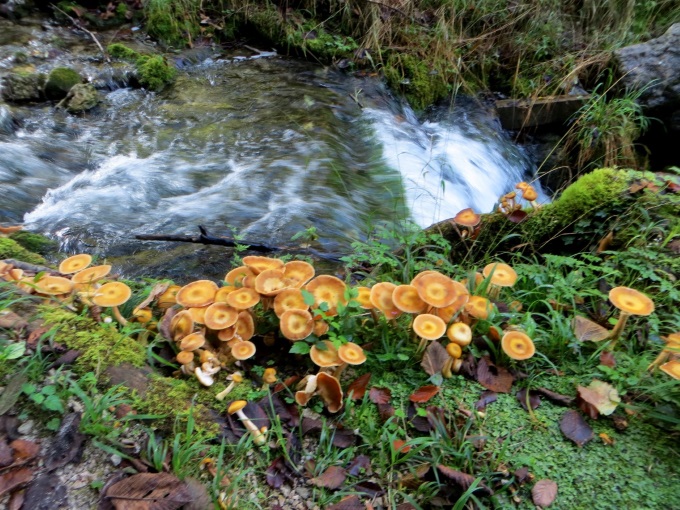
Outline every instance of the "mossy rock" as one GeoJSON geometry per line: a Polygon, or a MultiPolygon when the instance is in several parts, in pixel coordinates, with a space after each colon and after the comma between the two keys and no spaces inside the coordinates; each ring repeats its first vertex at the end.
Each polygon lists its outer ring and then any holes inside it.
{"type": "Polygon", "coordinates": [[[58,107],[65,107],[68,112],[73,114],[77,114],[85,112],[97,106],[100,101],[99,93],[93,85],[89,84],[78,84],[73,86],[66,97],[59,103],[58,107]]]}
{"type": "Polygon", "coordinates": [[[136,62],[141,55],[134,50],[122,44],[118,43],[113,43],[107,47],[107,51],[112,58],[123,60],[130,62],[136,62]]]}
{"type": "Polygon", "coordinates": [[[44,265],[46,262],[42,256],[28,250],[15,240],[7,237],[0,237],[0,260],[7,259],[17,259],[31,264],[44,265]]]}
{"type": "Polygon", "coordinates": [[[44,89],[44,93],[47,99],[56,100],[60,100],[67,96],[67,95],[73,86],[82,82],[82,78],[79,73],[72,69],[65,67],[59,67],[52,70],[49,74],[45,83],[44,89]]]}
{"type": "Polygon", "coordinates": [[[42,255],[46,255],[58,249],[58,243],[55,241],[43,235],[25,231],[19,231],[11,234],[9,237],[31,252],[42,255]]]}
{"type": "Polygon", "coordinates": [[[45,75],[38,73],[21,73],[15,72],[5,76],[2,81],[2,95],[5,101],[19,103],[33,101],[39,101],[43,99],[43,89],[45,81],[45,75]]]}
{"type": "Polygon", "coordinates": [[[389,85],[392,89],[401,91],[414,109],[421,110],[443,98],[447,95],[448,91],[447,85],[440,74],[425,60],[416,56],[407,54],[392,54],[388,58],[384,68],[384,75],[389,85]]]}
{"type": "Polygon", "coordinates": [[[168,84],[173,82],[176,76],[176,69],[168,63],[168,61],[161,55],[147,56],[140,57],[137,61],[138,80],[142,86],[154,91],[160,91],[168,84]]]}

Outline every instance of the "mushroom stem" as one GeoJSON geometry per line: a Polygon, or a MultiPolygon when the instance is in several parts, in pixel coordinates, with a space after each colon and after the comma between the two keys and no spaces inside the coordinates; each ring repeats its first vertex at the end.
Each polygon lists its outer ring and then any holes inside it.
{"type": "Polygon", "coordinates": [[[454,358],[449,357],[449,358],[445,363],[441,371],[443,377],[447,379],[452,377],[452,373],[451,369],[454,361],[454,358]]]}
{"type": "Polygon", "coordinates": [[[342,373],[347,366],[348,364],[345,362],[341,363],[343,364],[338,365],[336,369],[333,371],[332,376],[336,378],[337,379],[339,379],[342,373]]]}
{"type": "Polygon", "coordinates": [[[534,210],[536,210],[540,209],[541,206],[538,204],[536,200],[529,201],[532,206],[534,210]]]}
{"type": "Polygon", "coordinates": [[[671,353],[668,349],[664,348],[659,354],[655,360],[649,365],[647,370],[651,372],[655,371],[660,365],[667,361],[671,353]]]}
{"type": "Polygon", "coordinates": [[[244,414],[242,410],[239,410],[235,412],[245,427],[251,435],[254,443],[258,446],[264,445],[266,441],[266,437],[250,419],[244,414]]]}
{"type": "Polygon", "coordinates": [[[489,286],[487,294],[488,294],[489,299],[496,300],[498,299],[500,293],[501,287],[490,282],[489,286]]]}
{"type": "Polygon", "coordinates": [[[374,323],[377,324],[378,324],[379,320],[377,313],[374,308],[372,308],[369,310],[374,323]]]}
{"type": "Polygon", "coordinates": [[[124,327],[126,326],[128,322],[127,321],[121,314],[117,306],[113,306],[112,308],[112,312],[117,321],[124,327]]]}
{"type": "Polygon", "coordinates": [[[609,339],[611,342],[608,348],[610,350],[614,349],[621,334],[625,326],[630,315],[628,312],[621,311],[618,321],[613,329],[610,334],[609,339]]]}
{"type": "Polygon", "coordinates": [[[421,337],[417,348],[416,353],[419,353],[424,350],[427,344],[428,340],[424,338],[421,337]]]}
{"type": "Polygon", "coordinates": [[[224,390],[218,393],[215,397],[218,401],[223,401],[226,397],[233,389],[235,387],[236,383],[237,382],[233,381],[229,383],[229,384],[224,390]]]}

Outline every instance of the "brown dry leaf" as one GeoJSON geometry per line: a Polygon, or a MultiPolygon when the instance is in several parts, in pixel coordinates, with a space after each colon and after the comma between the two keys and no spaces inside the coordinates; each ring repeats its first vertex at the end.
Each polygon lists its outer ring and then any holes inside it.
{"type": "Polygon", "coordinates": [[[391,391],[387,388],[372,387],[369,392],[369,397],[372,402],[376,404],[389,404],[391,401],[391,391]]]}
{"type": "Polygon", "coordinates": [[[621,400],[617,390],[608,383],[595,379],[591,383],[588,387],[578,386],[577,388],[580,402],[581,401],[593,406],[599,413],[606,416],[613,413],[621,400]]]}
{"type": "Polygon", "coordinates": [[[427,374],[431,376],[440,373],[446,362],[450,357],[445,348],[438,342],[431,342],[427,348],[422,358],[421,365],[427,374]]]}
{"type": "Polygon", "coordinates": [[[509,393],[514,379],[512,375],[505,368],[498,366],[491,362],[489,358],[485,356],[480,359],[477,368],[477,379],[480,384],[490,390],[499,393],[509,393]]]}
{"type": "Polygon", "coordinates": [[[338,466],[330,466],[324,473],[317,477],[311,479],[310,482],[318,487],[322,487],[330,489],[338,489],[344,482],[347,475],[346,470],[338,466]]]}
{"type": "MultiPolygon", "coordinates": [[[[475,477],[469,474],[462,472],[441,464],[437,465],[437,470],[442,474],[454,482],[462,491],[466,491],[475,481],[475,477]]],[[[479,483],[475,492],[482,495],[489,496],[494,493],[483,483],[479,483]]]]}
{"type": "Polygon", "coordinates": [[[577,340],[582,342],[587,341],[598,342],[606,339],[610,336],[610,331],[598,324],[582,316],[575,316],[572,322],[572,329],[577,340]]]}
{"type": "Polygon", "coordinates": [[[265,471],[266,478],[266,482],[271,488],[278,489],[283,485],[286,479],[286,473],[289,469],[286,465],[283,457],[277,457],[265,471]]]}
{"type": "Polygon", "coordinates": [[[397,439],[392,442],[392,447],[393,451],[400,453],[407,453],[410,451],[411,447],[407,445],[405,446],[406,442],[405,440],[397,439]]]}
{"type": "Polygon", "coordinates": [[[15,462],[26,462],[36,457],[40,451],[40,447],[37,443],[27,440],[17,439],[8,444],[13,450],[15,462]]]}
{"type": "Polygon", "coordinates": [[[612,368],[616,366],[616,361],[614,355],[612,351],[603,351],[600,356],[600,364],[604,366],[606,366],[612,368]]]}
{"type": "Polygon", "coordinates": [[[427,402],[439,392],[440,387],[435,385],[427,385],[419,388],[409,397],[409,401],[416,403],[423,403],[427,402]]]}
{"type": "MultiPolygon", "coordinates": [[[[517,392],[516,397],[522,407],[525,411],[529,411],[527,404],[527,388],[523,388],[517,392]]],[[[529,391],[528,401],[530,406],[532,410],[537,408],[541,403],[540,398],[537,393],[533,391],[529,391]]]]}
{"type": "Polygon", "coordinates": [[[481,393],[479,400],[475,404],[475,409],[478,411],[484,411],[487,405],[496,401],[497,399],[497,393],[492,391],[486,390],[481,393]]]}
{"type": "Polygon", "coordinates": [[[4,438],[0,438],[0,468],[8,466],[12,464],[14,460],[13,452],[9,445],[4,438]]]}
{"type": "Polygon", "coordinates": [[[351,383],[349,385],[346,390],[346,394],[349,395],[352,400],[361,400],[364,396],[369,382],[371,377],[371,373],[366,373],[356,379],[351,383]]]}
{"type": "Polygon", "coordinates": [[[173,475],[166,473],[144,473],[131,476],[111,486],[106,492],[106,496],[114,506],[116,510],[174,510],[190,502],[191,497],[186,484],[173,475]]]}
{"type": "Polygon", "coordinates": [[[167,290],[170,284],[168,283],[157,283],[152,289],[146,299],[137,305],[133,311],[133,315],[136,315],[137,312],[143,308],[145,308],[150,305],[152,301],[153,301],[167,290]]]}
{"type": "Polygon", "coordinates": [[[27,321],[20,316],[13,312],[9,311],[4,311],[6,312],[0,314],[0,328],[11,328],[19,330],[24,328],[28,326],[27,321]]]}
{"type": "Polygon", "coordinates": [[[545,388],[540,387],[532,390],[550,400],[553,403],[567,407],[570,407],[574,402],[574,398],[554,392],[545,388]]]}
{"type": "Polygon", "coordinates": [[[352,460],[347,468],[348,474],[352,476],[358,476],[361,474],[369,475],[372,474],[371,465],[371,460],[369,456],[363,455],[359,455],[352,460]]]}
{"type": "Polygon", "coordinates": [[[167,309],[163,317],[160,322],[159,329],[162,336],[167,340],[171,342],[173,341],[173,336],[171,330],[171,323],[173,318],[180,310],[174,306],[167,309]]]}
{"type": "Polygon", "coordinates": [[[0,496],[20,488],[30,482],[33,476],[33,470],[29,468],[22,468],[3,473],[0,477],[0,496]]]}
{"type": "Polygon", "coordinates": [[[533,503],[540,507],[549,507],[555,500],[557,495],[558,487],[554,481],[548,479],[544,479],[538,481],[531,490],[533,503]]]}
{"type": "Polygon", "coordinates": [[[612,229],[607,235],[602,238],[598,244],[598,246],[596,252],[598,254],[600,254],[608,249],[614,239],[614,232],[612,229]]]}
{"type": "Polygon", "coordinates": [[[365,510],[366,508],[362,502],[360,501],[359,497],[355,495],[350,495],[352,496],[347,496],[337,503],[326,507],[326,510],[365,510]]]}
{"type": "Polygon", "coordinates": [[[675,193],[680,193],[680,184],[678,184],[669,180],[666,181],[667,190],[672,192],[675,193]]]}
{"type": "Polygon", "coordinates": [[[560,421],[560,429],[565,436],[574,442],[580,447],[582,446],[593,438],[593,432],[589,425],[585,421],[581,414],[574,410],[570,410],[565,413],[560,421]]]}
{"type": "Polygon", "coordinates": [[[516,210],[507,215],[507,219],[512,222],[517,224],[522,222],[526,219],[528,215],[525,211],[521,210],[516,210]]]}

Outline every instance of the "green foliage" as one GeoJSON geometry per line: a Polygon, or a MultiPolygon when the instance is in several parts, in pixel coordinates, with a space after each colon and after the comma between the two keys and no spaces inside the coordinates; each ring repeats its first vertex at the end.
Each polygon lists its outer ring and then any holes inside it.
{"type": "Polygon", "coordinates": [[[422,110],[428,106],[445,97],[449,90],[445,81],[439,72],[432,68],[432,62],[415,55],[396,53],[390,55],[386,62],[383,72],[388,83],[393,89],[402,91],[413,107],[417,110],[422,110]]]}
{"type": "Polygon", "coordinates": [[[26,342],[14,342],[5,344],[3,341],[0,345],[0,361],[5,361],[12,360],[22,357],[26,350],[26,342]]]}
{"type": "Polygon", "coordinates": [[[10,238],[18,243],[27,250],[34,253],[42,255],[47,255],[58,248],[58,243],[55,241],[43,235],[25,231],[20,231],[10,234],[10,238]]]}
{"type": "Polygon", "coordinates": [[[147,0],[144,5],[144,10],[146,18],[146,28],[150,34],[168,44],[183,48],[198,35],[200,18],[199,14],[201,1],[195,0],[147,0]]]}
{"type": "Polygon", "coordinates": [[[34,264],[38,264],[41,265],[46,263],[45,259],[41,256],[26,249],[13,239],[5,237],[0,237],[0,260],[7,259],[15,259],[34,264]]]}
{"type": "Polygon", "coordinates": [[[174,80],[176,75],[176,69],[161,55],[149,56],[140,57],[137,62],[138,79],[143,86],[154,91],[159,91],[174,80]]]}
{"type": "Polygon", "coordinates": [[[308,52],[315,58],[325,62],[329,62],[344,57],[351,57],[351,53],[359,48],[354,38],[330,33],[324,29],[323,24],[318,24],[312,21],[301,26],[294,30],[289,31],[287,38],[287,42],[290,48],[295,49],[299,49],[305,56],[308,52]]]}
{"type": "Polygon", "coordinates": [[[124,60],[131,62],[136,62],[140,55],[139,53],[124,45],[120,43],[111,43],[107,48],[109,55],[113,58],[124,60]]]}

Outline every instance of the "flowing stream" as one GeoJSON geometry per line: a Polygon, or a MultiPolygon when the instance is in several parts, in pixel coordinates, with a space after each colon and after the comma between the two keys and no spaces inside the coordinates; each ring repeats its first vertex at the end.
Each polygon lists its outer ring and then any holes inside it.
{"type": "MultiPolygon", "coordinates": [[[[195,64],[178,59],[181,69],[175,85],[158,94],[122,86],[90,61],[66,52],[35,67],[43,72],[59,63],[73,65],[101,85],[102,104],[90,113],[75,117],[46,104],[11,108],[21,121],[19,130],[0,130],[0,222],[24,222],[27,228],[56,236],[66,251],[84,250],[116,257],[143,252],[142,265],[148,270],[171,249],[175,260],[199,257],[202,247],[135,241],[134,234],[195,234],[200,224],[216,235],[229,235],[233,228],[252,243],[290,246],[292,235],[314,226],[319,237],[312,244],[317,250],[334,255],[346,254],[353,240],[362,239],[373,225],[411,218],[423,227],[452,216],[467,206],[486,213],[516,182],[531,178],[532,162],[503,133],[484,107],[464,99],[421,119],[390,95],[376,78],[355,76],[268,53],[246,56],[212,56],[195,64]]],[[[199,259],[190,264],[185,265],[203,267],[199,259]]]]}

